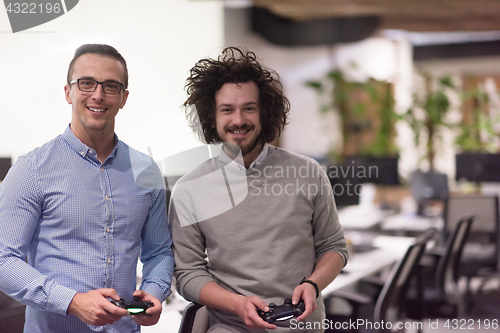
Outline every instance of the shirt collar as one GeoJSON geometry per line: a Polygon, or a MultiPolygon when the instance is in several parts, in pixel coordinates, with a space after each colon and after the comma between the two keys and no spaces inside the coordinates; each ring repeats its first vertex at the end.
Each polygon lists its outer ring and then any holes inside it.
{"type": "MultiPolygon", "coordinates": [[[[81,156],[94,155],[96,153],[94,149],[90,148],[83,143],[75,136],[70,127],[70,124],[62,134],[65,141],[69,144],[71,148],[81,156]]],[[[115,145],[112,152],[108,158],[114,157],[118,148],[119,139],[115,133],[114,137],[115,141],[115,145]]]]}
{"type": "MultiPolygon", "coordinates": [[[[237,159],[233,159],[226,153],[224,149],[222,149],[220,155],[219,154],[219,159],[226,164],[231,167],[241,171],[245,170],[245,168],[243,164],[238,162],[237,159]]],[[[255,167],[259,164],[267,157],[269,150],[269,144],[265,143],[261,152],[258,156],[254,162],[252,162],[248,169],[249,170],[255,167]]]]}

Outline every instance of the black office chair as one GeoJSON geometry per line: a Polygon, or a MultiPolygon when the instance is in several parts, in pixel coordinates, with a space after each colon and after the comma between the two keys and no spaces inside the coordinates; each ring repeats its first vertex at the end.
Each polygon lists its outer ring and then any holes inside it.
{"type": "Polygon", "coordinates": [[[474,220],[474,215],[460,220],[456,226],[452,234],[448,237],[444,248],[436,248],[426,252],[426,255],[436,258],[437,266],[432,266],[424,267],[420,269],[423,284],[417,287],[413,287],[408,294],[407,301],[409,311],[407,313],[410,318],[420,320],[424,318],[456,318],[463,310],[465,303],[465,292],[459,287],[457,274],[463,248],[470,230],[472,224],[474,220]],[[429,279],[425,279],[425,275],[430,278],[430,284],[424,283],[429,279]]]}
{"type": "Polygon", "coordinates": [[[192,302],[187,305],[183,312],[181,321],[178,333],[206,333],[208,326],[208,314],[206,311],[206,307],[198,303],[192,302]]]}
{"type": "MultiPolygon", "coordinates": [[[[459,273],[467,277],[468,292],[470,289],[470,282],[473,277],[483,277],[485,282],[490,277],[497,275],[500,271],[500,231],[499,204],[498,197],[494,195],[463,195],[459,196],[452,196],[446,201],[444,213],[445,227],[443,230],[443,238],[446,238],[456,226],[456,221],[465,214],[472,212],[476,217],[463,250],[459,273]]],[[[482,285],[478,288],[480,293],[482,285]]]]}
{"type": "MultiPolygon", "coordinates": [[[[365,295],[348,291],[338,291],[334,292],[325,298],[326,315],[328,320],[336,321],[349,321],[349,318],[355,321],[364,317],[364,313],[369,315],[366,311],[362,313],[362,308],[366,308],[373,309],[373,314],[366,320],[375,323],[391,323],[400,322],[405,317],[403,304],[410,281],[415,274],[419,262],[425,250],[428,239],[428,237],[422,237],[409,247],[404,257],[395,264],[375,301],[372,297],[365,295]],[[349,317],[340,316],[332,312],[329,305],[331,297],[345,299],[352,307],[352,311],[349,317]],[[369,305],[374,305],[374,307],[366,307],[369,305]]],[[[395,330],[396,326],[391,328],[388,324],[382,328],[373,330],[379,332],[404,332],[404,327],[400,330],[395,330]]]]}
{"type": "Polygon", "coordinates": [[[24,329],[25,317],[25,305],[11,298],[2,292],[0,292],[0,332],[5,333],[22,333],[24,329]]]}

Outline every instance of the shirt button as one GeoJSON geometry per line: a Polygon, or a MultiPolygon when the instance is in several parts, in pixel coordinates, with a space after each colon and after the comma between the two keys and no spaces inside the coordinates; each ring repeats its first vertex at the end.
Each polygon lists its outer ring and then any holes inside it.
{"type": "Polygon", "coordinates": [[[89,153],[92,154],[95,152],[91,149],[89,149],[89,153]]]}
{"type": "Polygon", "coordinates": [[[109,264],[111,264],[111,260],[109,257],[107,260],[108,265],[109,264]]]}
{"type": "Polygon", "coordinates": [[[85,152],[83,150],[81,153],[82,156],[85,156],[85,152]]]}
{"type": "Polygon", "coordinates": [[[110,200],[109,196],[106,195],[105,198],[106,201],[109,201],[110,200]]]}
{"type": "Polygon", "coordinates": [[[101,167],[100,170],[102,172],[104,172],[105,168],[104,170],[104,167],[101,167]]]}
{"type": "Polygon", "coordinates": [[[109,233],[110,231],[110,227],[107,227],[106,229],[106,233],[107,231],[109,233]]]}

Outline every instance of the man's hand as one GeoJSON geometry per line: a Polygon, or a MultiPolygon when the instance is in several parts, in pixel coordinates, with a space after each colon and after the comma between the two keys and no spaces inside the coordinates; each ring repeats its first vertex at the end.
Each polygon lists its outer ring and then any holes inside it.
{"type": "Polygon", "coordinates": [[[138,297],[139,299],[152,302],[155,305],[147,310],[146,313],[147,315],[142,314],[140,315],[132,315],[132,317],[137,324],[144,326],[148,326],[155,325],[159,320],[162,310],[162,304],[158,299],[151,295],[141,290],[136,290],[133,294],[134,297],[138,297]]]}
{"type": "Polygon", "coordinates": [[[305,305],[305,309],[304,313],[297,318],[298,321],[302,321],[315,311],[317,307],[316,300],[316,292],[315,287],[308,283],[304,283],[301,285],[297,286],[294,290],[292,298],[292,304],[296,305],[302,299],[305,305]]]}
{"type": "Polygon", "coordinates": [[[265,302],[256,296],[250,296],[248,297],[230,292],[226,290],[213,281],[210,281],[204,285],[200,292],[200,296],[199,297],[200,303],[210,307],[237,314],[246,326],[250,328],[255,328],[276,329],[277,327],[264,321],[257,313],[257,309],[260,309],[264,311],[269,311],[269,308],[265,302]]]}
{"type": "Polygon", "coordinates": [[[117,301],[121,300],[114,289],[96,289],[98,290],[93,290],[86,293],[77,293],[74,297],[69,306],[67,311],[68,313],[77,317],[86,324],[90,324],[96,326],[102,326],[107,324],[111,324],[125,316],[129,315],[128,311],[113,305],[110,301],[105,298],[109,297],[117,301]]]}
{"type": "Polygon", "coordinates": [[[247,297],[241,297],[236,304],[236,312],[241,319],[248,328],[254,329],[259,328],[271,329],[275,329],[278,327],[275,325],[269,324],[260,317],[257,312],[257,308],[267,312],[269,308],[267,304],[257,296],[251,296],[247,297]]]}

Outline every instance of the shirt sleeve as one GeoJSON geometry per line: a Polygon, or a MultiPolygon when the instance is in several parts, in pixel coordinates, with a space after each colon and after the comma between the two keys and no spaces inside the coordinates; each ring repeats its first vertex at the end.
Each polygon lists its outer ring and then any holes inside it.
{"type": "Polygon", "coordinates": [[[313,225],[313,233],[315,249],[317,258],[326,252],[332,251],[337,252],[341,255],[344,260],[344,267],[347,263],[348,259],[347,244],[344,231],[339,221],[338,215],[334,199],[333,190],[325,171],[318,165],[320,176],[318,179],[320,183],[318,185],[322,190],[318,192],[314,202],[313,225]]]}
{"type": "Polygon", "coordinates": [[[166,208],[166,194],[164,189],[158,189],[154,193],[148,219],[143,227],[142,236],[142,246],[140,259],[143,264],[142,281],[140,289],[154,296],[162,302],[170,295],[173,272],[175,263],[172,247],[172,239],[168,222],[166,208]]]}
{"type": "Polygon", "coordinates": [[[29,159],[22,157],[11,169],[4,181],[0,186],[0,289],[8,295],[25,304],[32,307],[62,314],[66,314],[67,309],[77,291],[58,284],[55,280],[40,273],[26,262],[28,249],[33,240],[33,236],[41,218],[44,202],[44,197],[38,185],[36,173],[29,159]]]}

